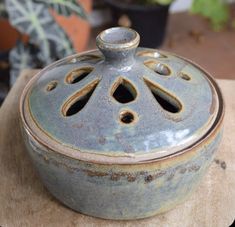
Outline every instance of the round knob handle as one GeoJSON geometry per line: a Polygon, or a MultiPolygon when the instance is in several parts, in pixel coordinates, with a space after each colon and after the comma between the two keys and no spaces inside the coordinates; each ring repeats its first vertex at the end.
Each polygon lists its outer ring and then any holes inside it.
{"type": "Polygon", "coordinates": [[[134,58],[134,54],[137,47],[139,45],[140,37],[138,33],[132,29],[123,27],[115,27],[103,31],[97,36],[96,41],[97,46],[103,54],[105,56],[105,60],[108,61],[115,61],[115,63],[121,62],[124,63],[124,62],[129,64],[134,58]]]}

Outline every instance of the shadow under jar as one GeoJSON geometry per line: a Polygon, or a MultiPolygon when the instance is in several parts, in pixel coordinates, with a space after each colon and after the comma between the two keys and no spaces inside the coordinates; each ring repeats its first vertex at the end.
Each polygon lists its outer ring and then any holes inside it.
{"type": "Polygon", "coordinates": [[[222,124],[224,112],[224,105],[220,90],[212,77],[202,69],[188,60],[173,54],[152,49],[138,48],[139,40],[139,34],[130,28],[114,27],[100,33],[97,38],[97,50],[82,53],[67,57],[48,66],[31,79],[25,88],[21,97],[20,106],[22,129],[27,149],[44,184],[53,195],[64,204],[73,209],[82,213],[97,217],[108,219],[135,219],[147,217],[167,211],[186,199],[194,189],[205,173],[212,161],[222,136],[222,124]]]}

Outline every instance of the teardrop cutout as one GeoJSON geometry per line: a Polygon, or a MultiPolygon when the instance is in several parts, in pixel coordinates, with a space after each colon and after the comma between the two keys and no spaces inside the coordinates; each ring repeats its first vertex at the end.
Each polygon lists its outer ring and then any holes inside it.
{"type": "Polygon", "coordinates": [[[130,82],[122,78],[119,78],[117,82],[114,85],[112,89],[112,95],[116,101],[118,101],[120,103],[128,103],[135,100],[135,99],[137,95],[136,89],[134,87],[130,82]]]}
{"type": "Polygon", "coordinates": [[[82,55],[74,57],[68,60],[70,61],[67,62],[71,63],[84,62],[86,62],[95,63],[101,60],[102,58],[102,56],[101,55],[93,54],[84,54],[86,55],[82,55]]]}
{"type": "Polygon", "coordinates": [[[88,85],[78,92],[68,99],[65,103],[62,108],[62,112],[64,116],[69,117],[67,116],[71,116],[77,113],[83,109],[89,100],[93,93],[99,81],[97,80],[88,85]]]}
{"type": "Polygon", "coordinates": [[[146,66],[155,72],[163,76],[169,76],[171,74],[171,70],[170,69],[167,65],[156,61],[151,60],[149,61],[145,61],[144,64],[146,66]]]}
{"type": "Polygon", "coordinates": [[[188,74],[181,72],[179,75],[182,79],[187,81],[191,80],[191,78],[188,74]]]}
{"type": "Polygon", "coordinates": [[[162,53],[157,52],[159,51],[154,51],[146,50],[145,51],[141,51],[137,53],[137,56],[144,57],[159,58],[167,58],[167,56],[162,54],[162,53]]]}
{"type": "Polygon", "coordinates": [[[52,81],[47,85],[46,90],[47,91],[49,92],[53,90],[57,87],[58,83],[57,81],[52,81]]]}
{"type": "Polygon", "coordinates": [[[82,68],[76,69],[70,72],[66,77],[66,82],[70,84],[72,84],[77,83],[83,79],[91,72],[92,72],[93,68],[94,67],[84,67],[82,68]]]}
{"type": "Polygon", "coordinates": [[[170,94],[166,91],[159,87],[155,84],[154,84],[148,80],[144,79],[145,82],[147,86],[148,86],[157,102],[158,102],[163,109],[167,111],[172,113],[176,113],[180,112],[182,108],[182,104],[181,103],[177,98],[170,94]]]}

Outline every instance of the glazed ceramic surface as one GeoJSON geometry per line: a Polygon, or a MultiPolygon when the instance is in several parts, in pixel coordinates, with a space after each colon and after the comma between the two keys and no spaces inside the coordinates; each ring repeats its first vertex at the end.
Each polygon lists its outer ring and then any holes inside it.
{"type": "Polygon", "coordinates": [[[26,87],[21,98],[21,116],[23,132],[29,153],[33,160],[44,183],[51,193],[66,205],[80,212],[94,216],[111,219],[131,219],[147,217],[168,210],[186,198],[195,187],[211,162],[219,144],[222,133],[221,128],[224,110],[222,97],[219,88],[211,77],[199,67],[187,60],[173,54],[151,49],[137,48],[139,41],[139,36],[134,30],[123,28],[111,28],[101,33],[97,38],[97,45],[99,49],[65,58],[47,67],[32,79],[26,87]]]}

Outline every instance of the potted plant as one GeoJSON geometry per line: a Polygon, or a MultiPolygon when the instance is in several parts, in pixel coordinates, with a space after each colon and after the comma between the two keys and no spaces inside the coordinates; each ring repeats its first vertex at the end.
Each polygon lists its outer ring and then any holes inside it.
{"type": "MultiPolygon", "coordinates": [[[[77,34],[71,34],[75,30],[79,31],[80,27],[78,23],[79,18],[86,19],[86,14],[83,8],[84,2],[89,5],[86,8],[91,9],[91,0],[82,0],[82,6],[78,0],[49,0],[6,0],[0,3],[0,17],[3,23],[8,23],[8,26],[11,25],[11,31],[15,33],[10,32],[7,35],[7,30],[4,29],[5,38],[10,37],[11,43],[3,41],[0,42],[5,44],[1,46],[5,47],[0,52],[6,54],[0,54],[0,57],[5,57],[4,62],[10,64],[10,84],[12,85],[22,69],[29,68],[36,68],[43,67],[58,59],[74,53],[80,49],[77,44],[81,40],[77,38],[77,34]],[[16,34],[16,38],[11,39],[12,34],[16,34]],[[68,30],[69,26],[73,28],[68,30]]],[[[84,31],[84,35],[89,35],[88,30],[83,25],[84,31]]]]}
{"type": "Polygon", "coordinates": [[[161,45],[164,39],[166,27],[168,16],[169,7],[173,0],[125,0],[121,1],[115,0],[106,0],[111,9],[113,20],[113,24],[115,25],[131,27],[137,31],[140,34],[141,38],[140,42],[140,46],[147,47],[155,48],[161,45]]]}
{"type": "Polygon", "coordinates": [[[229,21],[233,22],[231,23],[232,27],[235,27],[235,20],[232,20],[230,13],[228,2],[224,0],[193,0],[191,7],[191,12],[195,14],[198,14],[205,18],[209,20],[213,29],[213,30],[218,31],[222,29],[227,25],[229,21]]]}
{"type": "MultiPolygon", "coordinates": [[[[167,22],[168,14],[169,7],[173,0],[125,0],[121,1],[117,0],[105,0],[111,8],[111,12],[113,19],[113,25],[119,25],[133,28],[139,32],[142,38],[140,44],[141,46],[154,48],[160,46],[164,40],[165,30],[167,22]]],[[[235,19],[231,20],[231,17],[229,9],[228,2],[224,0],[193,0],[190,11],[191,13],[198,14],[209,20],[211,24],[213,30],[218,31],[224,28],[228,25],[228,22],[231,22],[231,27],[235,27],[235,19]]]]}

